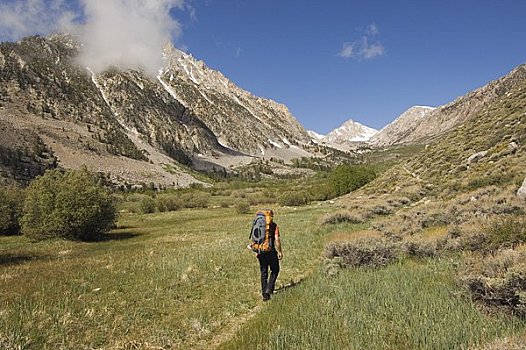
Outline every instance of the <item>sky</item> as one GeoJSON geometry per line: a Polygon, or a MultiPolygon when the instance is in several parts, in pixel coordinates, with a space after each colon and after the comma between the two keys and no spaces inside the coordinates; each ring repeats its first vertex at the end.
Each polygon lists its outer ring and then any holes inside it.
{"type": "Polygon", "coordinates": [[[18,40],[21,36],[64,30],[80,33],[87,46],[81,61],[100,71],[115,61],[128,68],[139,66],[153,74],[161,63],[158,48],[170,39],[176,46],[221,72],[237,85],[258,96],[270,98],[286,105],[305,128],[324,134],[350,119],[380,130],[410,107],[416,105],[437,106],[445,104],[508,73],[517,66],[526,62],[526,0],[369,0],[365,1],[341,0],[19,0],[0,0],[0,40],[18,40]]]}

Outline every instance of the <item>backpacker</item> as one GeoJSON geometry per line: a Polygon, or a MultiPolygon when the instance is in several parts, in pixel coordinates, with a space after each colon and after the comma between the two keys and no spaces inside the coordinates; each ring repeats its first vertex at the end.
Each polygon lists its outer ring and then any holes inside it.
{"type": "Polygon", "coordinates": [[[270,252],[273,247],[273,238],[271,232],[271,223],[273,214],[271,210],[267,209],[263,209],[258,211],[253,222],[249,238],[253,241],[250,245],[251,249],[258,254],[270,252]]]}

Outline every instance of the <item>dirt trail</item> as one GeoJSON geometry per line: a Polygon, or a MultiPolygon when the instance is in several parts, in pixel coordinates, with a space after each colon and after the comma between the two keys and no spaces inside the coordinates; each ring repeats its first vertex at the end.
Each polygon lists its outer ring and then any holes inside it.
{"type": "MultiPolygon", "coordinates": [[[[248,322],[253,318],[259,314],[259,313],[266,305],[262,300],[258,305],[248,310],[242,315],[231,318],[227,324],[208,341],[203,341],[196,346],[196,349],[217,349],[222,345],[235,336],[238,331],[248,322]]],[[[275,293],[279,293],[296,286],[302,282],[307,276],[302,276],[297,279],[284,284],[275,289],[275,293]]]]}

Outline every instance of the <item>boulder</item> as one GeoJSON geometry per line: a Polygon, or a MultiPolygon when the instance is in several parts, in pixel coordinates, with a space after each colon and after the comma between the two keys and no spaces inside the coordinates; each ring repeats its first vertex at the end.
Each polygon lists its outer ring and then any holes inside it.
{"type": "Polygon", "coordinates": [[[484,157],[485,157],[488,152],[489,151],[480,151],[482,152],[478,152],[472,155],[467,159],[467,163],[469,164],[478,162],[478,161],[484,157]]]}
{"type": "Polygon", "coordinates": [[[517,196],[521,198],[526,198],[526,177],[523,182],[521,187],[519,188],[517,192],[517,196]]]}

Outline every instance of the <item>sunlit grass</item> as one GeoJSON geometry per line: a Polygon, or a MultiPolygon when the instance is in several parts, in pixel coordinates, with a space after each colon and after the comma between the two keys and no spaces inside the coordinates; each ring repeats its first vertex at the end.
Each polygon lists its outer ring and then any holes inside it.
{"type": "Polygon", "coordinates": [[[334,276],[327,276],[319,272],[297,287],[281,293],[238,333],[234,339],[224,345],[222,349],[450,349],[462,349],[519,331],[525,326],[517,320],[498,315],[491,317],[480,312],[459,289],[452,279],[451,266],[447,263],[436,261],[421,263],[406,261],[381,269],[347,269],[334,276]]]}
{"type": "MultiPolygon", "coordinates": [[[[252,214],[238,215],[231,209],[217,209],[209,210],[185,210],[168,213],[124,216],[119,223],[120,228],[112,233],[112,240],[98,243],[76,243],[60,241],[36,243],[31,244],[21,237],[2,237],[0,273],[0,348],[41,349],[119,348],[134,343],[138,348],[159,347],[192,348],[198,345],[205,346],[208,339],[238,316],[247,313],[260,303],[257,260],[246,248],[252,214]]],[[[317,263],[322,247],[314,223],[324,209],[305,208],[298,210],[276,210],[276,218],[282,230],[285,257],[278,285],[310,271],[317,263]]]]}

